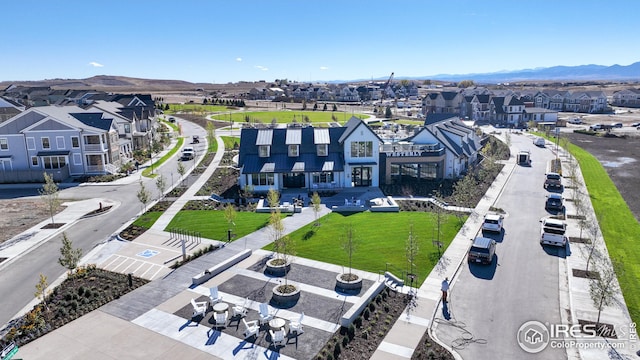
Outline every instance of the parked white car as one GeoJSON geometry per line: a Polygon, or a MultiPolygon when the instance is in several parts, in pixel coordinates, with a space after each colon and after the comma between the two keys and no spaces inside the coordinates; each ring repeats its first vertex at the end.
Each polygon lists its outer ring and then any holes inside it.
{"type": "Polygon", "coordinates": [[[541,147],[544,147],[546,143],[545,139],[540,137],[536,137],[533,141],[534,145],[541,147]]]}
{"type": "Polygon", "coordinates": [[[482,225],[482,230],[485,231],[498,232],[499,234],[502,230],[503,224],[503,217],[502,215],[494,214],[486,214],[482,225]]]}
{"type": "Polygon", "coordinates": [[[567,237],[565,236],[566,228],[566,223],[561,220],[550,218],[542,218],[541,221],[541,232],[540,245],[550,245],[564,247],[567,241],[567,237]]]}

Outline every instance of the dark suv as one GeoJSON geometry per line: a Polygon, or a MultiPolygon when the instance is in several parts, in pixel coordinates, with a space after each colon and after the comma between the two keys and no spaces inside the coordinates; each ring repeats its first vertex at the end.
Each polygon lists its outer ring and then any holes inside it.
{"type": "Polygon", "coordinates": [[[544,184],[544,188],[548,190],[562,190],[561,176],[557,173],[548,173],[547,172],[546,177],[544,184]]]}
{"type": "Polygon", "coordinates": [[[547,196],[545,207],[548,210],[562,211],[564,208],[563,203],[563,199],[561,195],[556,193],[552,193],[547,196]]]}
{"type": "Polygon", "coordinates": [[[481,237],[476,237],[473,242],[468,254],[468,263],[474,263],[491,264],[495,253],[496,245],[496,241],[489,238],[481,237]]]}

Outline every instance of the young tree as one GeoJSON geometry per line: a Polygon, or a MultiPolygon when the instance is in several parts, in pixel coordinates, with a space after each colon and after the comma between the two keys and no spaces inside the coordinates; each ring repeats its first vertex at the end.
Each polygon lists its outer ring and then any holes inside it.
{"type": "Polygon", "coordinates": [[[327,105],[328,104],[324,103],[322,111],[326,111],[327,109],[327,105]]]}
{"type": "Polygon", "coordinates": [[[216,134],[215,133],[215,128],[212,122],[210,121],[208,121],[206,125],[207,138],[209,146],[210,146],[214,143],[216,134]]]}
{"type": "Polygon", "coordinates": [[[318,105],[316,102],[313,107],[313,111],[317,111],[318,107],[318,105]]]}
{"type": "Polygon", "coordinates": [[[390,118],[392,117],[392,112],[390,106],[387,106],[385,112],[385,118],[389,119],[390,118]]]}
{"type": "Polygon", "coordinates": [[[48,283],[47,278],[44,274],[40,273],[39,277],[39,281],[36,285],[36,291],[34,294],[34,296],[42,301],[46,309],[48,310],[48,305],[46,301],[46,288],[47,288],[49,284],[48,283]]]}
{"type": "Polygon", "coordinates": [[[318,216],[321,209],[321,199],[318,193],[314,192],[312,196],[311,202],[315,217],[315,226],[319,226],[319,218],[318,216]]]}
{"type": "Polygon", "coordinates": [[[74,249],[73,246],[72,241],[68,239],[67,234],[63,232],[62,246],[60,249],[61,256],[58,260],[58,263],[68,269],[70,274],[75,270],[82,256],[83,252],[81,248],[74,249]]]}
{"type": "Polygon", "coordinates": [[[598,328],[601,312],[605,306],[609,306],[614,304],[617,287],[616,286],[616,276],[623,276],[624,272],[623,262],[613,259],[612,258],[610,267],[604,256],[599,273],[600,276],[592,278],[591,277],[589,290],[590,292],[590,296],[598,312],[598,316],[596,322],[596,330],[598,328]]]}
{"type": "Polygon", "coordinates": [[[458,205],[464,207],[475,207],[472,201],[476,198],[478,191],[478,182],[474,176],[473,172],[468,172],[465,176],[457,181],[453,186],[453,196],[458,205]]]}
{"type": "Polygon", "coordinates": [[[599,236],[599,227],[598,223],[597,218],[593,218],[586,224],[588,224],[586,228],[589,235],[589,238],[591,242],[589,245],[587,258],[586,269],[587,275],[589,271],[589,266],[592,259],[594,255],[598,255],[596,251],[596,247],[598,243],[599,236]]]}
{"type": "MultiPolygon", "coordinates": [[[[413,229],[413,223],[410,223],[409,234],[405,246],[406,257],[409,269],[408,270],[408,274],[411,276],[415,276],[414,269],[416,259],[418,255],[419,246],[417,237],[413,229]]],[[[413,278],[412,281],[413,284],[413,278]]]]}
{"type": "Polygon", "coordinates": [[[164,197],[166,188],[167,188],[167,183],[165,178],[164,175],[160,174],[157,178],[156,177],[155,184],[158,189],[160,193],[160,197],[158,198],[162,199],[164,197]]]}
{"type": "Polygon", "coordinates": [[[332,111],[337,111],[338,109],[336,104],[334,102],[333,106],[332,111]]]}
{"type": "Polygon", "coordinates": [[[231,230],[234,225],[235,227],[235,220],[237,216],[236,209],[235,211],[235,206],[230,203],[225,206],[224,215],[225,219],[228,223],[228,229],[231,230]]]}
{"type": "Polygon", "coordinates": [[[184,176],[186,172],[186,169],[182,162],[178,162],[177,167],[177,171],[181,178],[181,187],[183,184],[184,180],[184,176]]]}
{"type": "Polygon", "coordinates": [[[349,224],[345,229],[345,234],[342,239],[341,248],[347,253],[349,270],[348,273],[344,274],[342,278],[345,281],[350,281],[357,280],[358,276],[353,274],[352,273],[352,258],[353,254],[357,249],[357,241],[352,224],[349,224]]]}
{"type": "Polygon", "coordinates": [[[50,214],[52,224],[55,224],[54,219],[54,215],[60,205],[58,186],[54,183],[53,176],[45,172],[43,174],[45,182],[42,189],[39,190],[40,196],[47,206],[50,214]]]}
{"type": "Polygon", "coordinates": [[[271,209],[272,213],[273,212],[275,208],[279,207],[279,199],[280,201],[279,193],[274,189],[272,188],[268,190],[267,199],[268,204],[271,209]]]}
{"type": "Polygon", "coordinates": [[[137,196],[138,200],[142,203],[143,207],[143,212],[147,211],[146,210],[146,206],[150,200],[151,199],[151,195],[149,191],[147,190],[142,181],[139,182],[140,188],[138,192],[137,191],[137,196]]]}

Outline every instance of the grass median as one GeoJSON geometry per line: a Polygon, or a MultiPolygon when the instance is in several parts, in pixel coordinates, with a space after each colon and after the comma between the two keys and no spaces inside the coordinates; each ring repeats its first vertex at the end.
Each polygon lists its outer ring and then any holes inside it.
{"type": "Polygon", "coordinates": [[[570,152],[578,160],[582,174],[608,250],[610,257],[621,262],[625,271],[617,276],[632,320],[637,323],[640,319],[640,245],[637,241],[640,237],[640,225],[605,170],[601,163],[592,155],[578,146],[570,144],[570,152]]]}

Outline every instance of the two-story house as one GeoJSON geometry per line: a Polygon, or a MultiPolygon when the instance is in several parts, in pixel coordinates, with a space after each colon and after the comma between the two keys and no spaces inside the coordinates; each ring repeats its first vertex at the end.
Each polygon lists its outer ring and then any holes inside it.
{"type": "Polygon", "coordinates": [[[87,111],[76,106],[46,106],[31,108],[0,124],[0,182],[18,182],[41,181],[43,170],[51,173],[56,181],[61,181],[69,177],[110,173],[116,173],[121,163],[117,129],[114,119],[103,112],[87,111]]]}
{"type": "Polygon", "coordinates": [[[378,168],[380,139],[362,120],[352,117],[344,127],[321,128],[305,127],[295,127],[268,129],[244,128],[241,133],[239,162],[240,172],[239,183],[243,189],[250,184],[254,192],[263,193],[271,189],[303,188],[307,189],[340,188],[359,186],[378,186],[378,168]]]}

